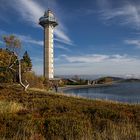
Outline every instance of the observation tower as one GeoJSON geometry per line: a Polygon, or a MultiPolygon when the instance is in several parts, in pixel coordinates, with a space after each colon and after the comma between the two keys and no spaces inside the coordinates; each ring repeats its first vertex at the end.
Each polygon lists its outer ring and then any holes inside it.
{"type": "Polygon", "coordinates": [[[44,29],[44,76],[46,79],[50,79],[49,80],[54,78],[54,49],[53,45],[54,37],[54,29],[58,24],[54,16],[54,15],[51,10],[47,10],[49,11],[45,11],[44,16],[39,19],[39,23],[44,29]]]}

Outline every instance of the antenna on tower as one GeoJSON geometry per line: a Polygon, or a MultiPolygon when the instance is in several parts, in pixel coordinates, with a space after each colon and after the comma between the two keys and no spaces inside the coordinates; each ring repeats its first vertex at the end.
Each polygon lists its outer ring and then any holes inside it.
{"type": "Polygon", "coordinates": [[[49,6],[49,0],[47,0],[47,8],[49,11],[50,7],[49,8],[50,4],[49,6]]]}

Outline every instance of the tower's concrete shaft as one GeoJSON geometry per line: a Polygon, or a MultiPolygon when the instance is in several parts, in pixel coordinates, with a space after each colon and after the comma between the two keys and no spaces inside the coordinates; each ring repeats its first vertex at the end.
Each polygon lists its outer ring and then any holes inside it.
{"type": "Polygon", "coordinates": [[[54,58],[53,53],[54,55],[53,44],[53,37],[54,27],[58,25],[53,14],[49,9],[47,12],[45,12],[44,16],[39,19],[39,24],[44,27],[44,77],[48,79],[53,79],[54,77],[54,58]]]}

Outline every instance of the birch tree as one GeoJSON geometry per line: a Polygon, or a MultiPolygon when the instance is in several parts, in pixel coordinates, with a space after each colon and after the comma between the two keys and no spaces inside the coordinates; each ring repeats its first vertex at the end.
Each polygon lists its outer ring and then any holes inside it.
{"type": "Polygon", "coordinates": [[[25,82],[22,81],[21,66],[20,53],[21,47],[21,43],[19,39],[13,35],[8,35],[10,36],[4,36],[3,38],[6,45],[6,47],[10,52],[11,50],[11,56],[10,54],[8,69],[12,69],[11,70],[18,73],[19,83],[23,88],[25,91],[26,91],[29,86],[29,84],[27,80],[23,81],[25,82]],[[13,57],[17,57],[16,58],[14,61],[14,62],[11,63],[13,57]]]}

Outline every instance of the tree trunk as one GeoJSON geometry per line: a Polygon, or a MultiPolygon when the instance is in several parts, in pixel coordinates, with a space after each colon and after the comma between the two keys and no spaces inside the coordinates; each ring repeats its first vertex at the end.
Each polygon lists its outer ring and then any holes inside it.
{"type": "Polygon", "coordinates": [[[22,82],[21,69],[21,63],[19,59],[18,60],[19,65],[17,66],[19,66],[18,69],[19,73],[18,71],[19,75],[18,73],[19,77],[19,81],[20,85],[24,88],[24,91],[27,91],[28,86],[29,88],[29,84],[26,79],[25,82],[28,84],[26,85],[22,82]]]}
{"type": "MultiPolygon", "coordinates": [[[[28,84],[26,85],[22,82],[21,69],[21,63],[19,59],[17,54],[15,53],[14,52],[15,56],[17,56],[17,58],[8,68],[14,71],[16,71],[16,70],[12,68],[17,61],[18,61],[18,70],[19,82],[22,87],[23,87],[24,91],[28,91],[27,90],[29,86],[29,84],[26,79],[25,82],[28,84]]],[[[10,65],[10,61],[11,61],[10,59],[9,63],[10,65]]],[[[11,56],[11,58],[12,58],[12,57],[11,56]]]]}

